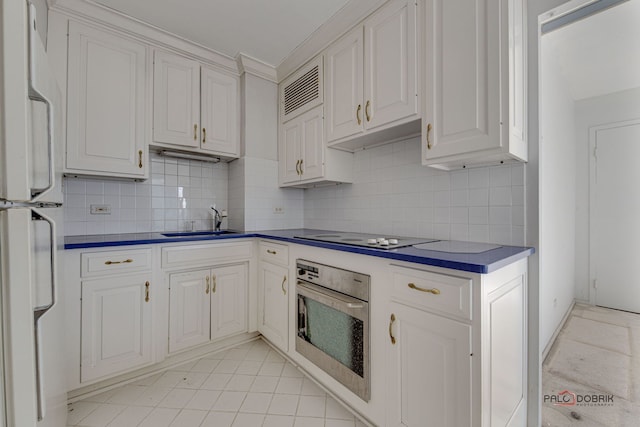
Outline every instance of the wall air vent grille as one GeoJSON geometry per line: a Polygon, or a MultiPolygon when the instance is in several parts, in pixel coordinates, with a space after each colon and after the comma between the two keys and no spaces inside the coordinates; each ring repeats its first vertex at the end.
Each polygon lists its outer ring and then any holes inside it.
{"type": "Polygon", "coordinates": [[[319,68],[317,65],[284,88],[284,113],[285,117],[299,108],[319,98],[319,68]]]}
{"type": "Polygon", "coordinates": [[[305,66],[281,83],[280,91],[281,105],[281,121],[284,122],[305,112],[322,103],[323,94],[322,83],[322,56],[305,66]]]}

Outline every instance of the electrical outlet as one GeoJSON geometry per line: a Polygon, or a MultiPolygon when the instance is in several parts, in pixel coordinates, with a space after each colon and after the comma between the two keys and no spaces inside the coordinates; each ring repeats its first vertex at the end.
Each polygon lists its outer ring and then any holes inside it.
{"type": "Polygon", "coordinates": [[[90,214],[93,215],[110,215],[111,213],[111,205],[106,204],[104,205],[92,205],[94,204],[90,205],[90,214]]]}
{"type": "Polygon", "coordinates": [[[284,214],[284,208],[282,207],[274,207],[274,214],[284,214]]]}

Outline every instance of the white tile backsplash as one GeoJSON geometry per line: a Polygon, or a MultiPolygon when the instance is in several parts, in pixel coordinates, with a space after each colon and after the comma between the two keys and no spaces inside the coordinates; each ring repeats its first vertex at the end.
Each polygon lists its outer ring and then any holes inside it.
{"type": "Polygon", "coordinates": [[[152,152],[150,178],[144,182],[108,181],[97,178],[65,178],[65,202],[64,207],[66,235],[79,235],[191,230],[192,221],[196,230],[210,230],[213,226],[209,206],[215,203],[218,209],[228,209],[228,164],[163,158],[152,152]],[[108,204],[111,208],[111,215],[90,215],[91,204],[108,204]]]}
{"type": "Polygon", "coordinates": [[[421,166],[420,138],[414,138],[354,153],[354,184],[304,190],[304,227],[309,228],[329,229],[380,234],[390,234],[523,245],[525,240],[525,213],[524,202],[525,168],[523,164],[511,164],[445,172],[421,166]]]}

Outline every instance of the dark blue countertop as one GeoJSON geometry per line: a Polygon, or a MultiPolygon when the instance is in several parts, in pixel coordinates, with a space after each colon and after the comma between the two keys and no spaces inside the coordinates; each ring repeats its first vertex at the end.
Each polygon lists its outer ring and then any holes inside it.
{"type": "Polygon", "coordinates": [[[286,230],[269,230],[253,232],[240,232],[232,234],[179,237],[167,237],[160,233],[139,233],[81,236],[69,236],[65,238],[65,249],[75,249],[120,246],[167,243],[205,241],[222,241],[241,238],[263,238],[359,254],[379,257],[389,259],[471,272],[484,274],[489,273],[535,253],[534,248],[527,247],[505,246],[479,253],[453,253],[408,247],[389,250],[354,246],[301,239],[294,236],[332,232],[325,230],[301,229],[288,229],[286,230]]]}

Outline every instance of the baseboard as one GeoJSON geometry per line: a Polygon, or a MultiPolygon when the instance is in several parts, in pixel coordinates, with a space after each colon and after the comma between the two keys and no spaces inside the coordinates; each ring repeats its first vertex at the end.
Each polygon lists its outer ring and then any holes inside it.
{"type": "Polygon", "coordinates": [[[565,325],[576,303],[575,299],[574,299],[565,313],[561,321],[556,329],[553,334],[547,345],[544,349],[541,356],[542,363],[544,364],[548,355],[556,340],[560,332],[565,325]]]}

